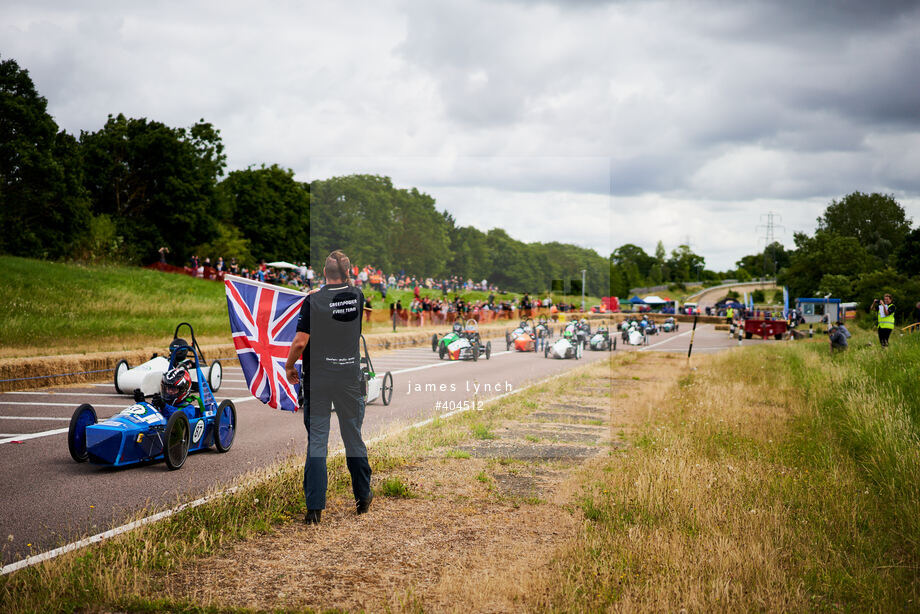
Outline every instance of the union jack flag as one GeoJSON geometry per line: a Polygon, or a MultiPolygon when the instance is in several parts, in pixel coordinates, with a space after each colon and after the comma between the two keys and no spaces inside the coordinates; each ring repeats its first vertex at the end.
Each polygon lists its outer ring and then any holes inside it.
{"type": "MultiPolygon", "coordinates": [[[[293,411],[298,409],[298,386],[290,385],[285,374],[285,363],[295,335],[299,311],[305,295],[295,291],[277,287],[255,281],[228,275],[225,279],[229,318],[233,340],[248,387],[254,396],[272,408],[293,411]]],[[[301,371],[301,361],[297,360],[297,370],[301,371]]]]}

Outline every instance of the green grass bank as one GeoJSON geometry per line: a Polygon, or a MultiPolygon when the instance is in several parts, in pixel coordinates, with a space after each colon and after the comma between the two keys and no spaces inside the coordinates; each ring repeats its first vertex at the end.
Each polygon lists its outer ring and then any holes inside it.
{"type": "MultiPolygon", "coordinates": [[[[5,290],[0,296],[0,358],[19,356],[135,349],[140,347],[166,345],[178,323],[184,321],[191,322],[201,343],[229,343],[230,335],[223,284],[182,275],[163,273],[136,267],[73,264],[0,256],[0,283],[5,290]]],[[[412,291],[388,291],[387,303],[400,299],[407,308],[412,299],[412,291]]],[[[459,294],[467,301],[486,300],[487,292],[464,292],[459,294]]],[[[378,292],[369,292],[374,308],[382,308],[384,304],[378,292]]],[[[386,331],[391,325],[383,323],[371,326],[370,331],[386,331]]],[[[440,290],[422,290],[424,296],[442,297],[440,290]]],[[[585,302],[589,307],[600,303],[597,297],[588,297],[585,302]]],[[[520,296],[514,293],[497,296],[498,300],[520,296]]]]}

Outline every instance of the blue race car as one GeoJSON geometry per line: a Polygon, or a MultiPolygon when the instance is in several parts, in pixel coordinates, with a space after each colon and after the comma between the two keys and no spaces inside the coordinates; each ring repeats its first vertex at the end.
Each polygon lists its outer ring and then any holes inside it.
{"type": "Polygon", "coordinates": [[[122,466],[164,459],[168,468],[174,470],[182,467],[189,453],[214,446],[218,452],[228,452],[234,440],[237,423],[236,408],[231,400],[224,400],[218,405],[202,370],[193,332],[193,344],[172,344],[169,362],[170,369],[164,376],[164,397],[154,393],[149,403],[141,390],[135,391],[135,403],[103,422],[98,422],[95,409],[89,404],[80,404],[71,418],[68,436],[69,451],[74,461],[114,466],[122,466]],[[166,378],[175,372],[179,379],[187,382],[186,396],[172,406],[166,392],[166,378]],[[193,383],[186,369],[194,369],[198,381],[193,383]]]}

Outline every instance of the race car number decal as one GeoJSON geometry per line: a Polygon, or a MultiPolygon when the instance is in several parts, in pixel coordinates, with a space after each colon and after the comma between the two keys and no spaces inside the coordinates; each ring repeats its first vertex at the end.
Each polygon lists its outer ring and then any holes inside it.
{"type": "Polygon", "coordinates": [[[205,427],[204,420],[200,420],[196,425],[193,434],[192,439],[192,443],[198,443],[202,436],[204,432],[205,427]]]}
{"type": "Polygon", "coordinates": [[[159,422],[159,416],[144,405],[139,404],[135,404],[119,412],[133,421],[153,424],[159,422]]]}
{"type": "Polygon", "coordinates": [[[464,347],[464,339],[457,339],[448,345],[447,348],[449,352],[455,352],[464,347]]]}

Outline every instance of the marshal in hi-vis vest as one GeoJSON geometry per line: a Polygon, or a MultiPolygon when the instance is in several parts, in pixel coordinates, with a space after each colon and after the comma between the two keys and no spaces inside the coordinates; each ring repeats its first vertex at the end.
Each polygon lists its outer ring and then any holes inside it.
{"type": "Polygon", "coordinates": [[[894,314],[883,315],[883,305],[880,305],[878,311],[878,328],[884,328],[893,329],[895,325],[894,314]]]}

